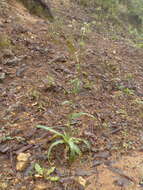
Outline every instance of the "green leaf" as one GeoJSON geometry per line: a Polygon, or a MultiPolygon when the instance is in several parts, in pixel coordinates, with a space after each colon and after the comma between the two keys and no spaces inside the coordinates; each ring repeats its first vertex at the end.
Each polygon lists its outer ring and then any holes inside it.
{"type": "Polygon", "coordinates": [[[53,129],[53,128],[41,125],[37,125],[37,129],[38,128],[44,129],[53,133],[59,136],[63,137],[63,134],[53,129]]]}
{"type": "Polygon", "coordinates": [[[64,143],[67,144],[68,144],[69,140],[70,142],[71,137],[68,135],[70,134],[68,134],[65,132],[64,131],[63,137],[64,143]]]}
{"type": "Polygon", "coordinates": [[[72,163],[75,159],[76,155],[74,150],[72,150],[74,149],[70,150],[70,154],[69,159],[72,163]]]}
{"type": "Polygon", "coordinates": [[[137,99],[136,98],[135,103],[142,104],[143,106],[143,100],[139,99],[137,99]]]}
{"type": "Polygon", "coordinates": [[[92,115],[84,112],[79,112],[77,113],[73,113],[69,115],[69,119],[72,120],[73,120],[85,115],[95,119],[96,118],[92,115]]]}
{"type": "MultiPolygon", "coordinates": [[[[83,142],[90,150],[90,146],[88,142],[89,141],[83,140],[85,139],[71,137],[69,134],[64,131],[63,133],[60,133],[52,128],[46,126],[40,125],[38,125],[37,128],[39,128],[47,130],[53,133],[57,136],[61,138],[60,139],[52,143],[49,148],[47,155],[49,161],[50,163],[50,156],[52,149],[56,146],[60,144],[65,144],[69,149],[69,158],[72,162],[75,158],[77,154],[78,155],[80,156],[82,153],[78,145],[76,144],[83,142]]],[[[72,115],[71,119],[76,118],[80,116],[83,115],[93,116],[92,115],[82,112],[78,112],[80,113],[76,113],[72,114],[72,115]]],[[[48,171],[47,172],[49,173],[45,173],[46,175],[46,176],[51,174],[54,170],[55,169],[54,167],[52,168],[48,171]]]]}
{"type": "Polygon", "coordinates": [[[81,152],[79,147],[77,147],[79,146],[74,143],[72,143],[72,148],[75,152],[77,155],[81,155],[81,152]]]}
{"type": "Polygon", "coordinates": [[[70,155],[70,160],[73,161],[75,159],[76,155],[81,155],[81,152],[79,147],[71,140],[72,141],[69,141],[70,155]]]}
{"type": "Polygon", "coordinates": [[[46,175],[48,176],[54,172],[55,168],[56,167],[51,167],[50,169],[46,170],[46,175]]]}
{"type": "Polygon", "coordinates": [[[49,146],[48,155],[47,153],[48,159],[49,159],[51,152],[53,148],[54,147],[60,144],[64,144],[65,143],[64,140],[57,140],[56,142],[52,143],[50,147],[49,146]]]}
{"type": "Polygon", "coordinates": [[[57,176],[51,176],[46,179],[48,179],[53,182],[59,181],[60,178],[57,176]]]}
{"type": "Polygon", "coordinates": [[[44,169],[42,168],[41,167],[37,162],[34,167],[36,171],[39,175],[43,175],[44,169]]]}

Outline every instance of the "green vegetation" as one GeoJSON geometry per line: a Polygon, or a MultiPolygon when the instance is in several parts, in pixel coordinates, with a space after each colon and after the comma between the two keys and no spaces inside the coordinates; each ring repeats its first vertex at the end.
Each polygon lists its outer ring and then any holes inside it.
{"type": "Polygon", "coordinates": [[[53,76],[47,75],[42,81],[45,87],[45,89],[49,89],[55,87],[56,85],[55,78],[53,76]]]}
{"type": "Polygon", "coordinates": [[[82,116],[87,116],[91,118],[96,119],[93,115],[83,112],[79,112],[77,113],[73,113],[68,116],[69,118],[69,120],[73,120],[78,118],[82,116]]]}
{"type": "Polygon", "coordinates": [[[123,86],[118,86],[118,89],[122,91],[124,93],[128,95],[134,95],[134,90],[128,88],[123,86]]]}
{"type": "Polygon", "coordinates": [[[71,136],[67,133],[65,131],[62,133],[59,132],[50,127],[45,126],[41,125],[38,125],[37,128],[40,128],[48,131],[54,134],[54,139],[56,139],[55,142],[52,143],[49,148],[48,153],[48,160],[50,157],[50,155],[53,148],[58,145],[62,144],[66,145],[66,148],[69,154],[69,159],[71,162],[74,161],[77,155],[80,156],[81,156],[82,153],[78,145],[79,143],[83,143],[89,148],[90,148],[89,143],[85,140],[80,138],[76,138],[71,136]]]}
{"type": "Polygon", "coordinates": [[[0,49],[9,48],[11,46],[11,42],[7,35],[1,34],[0,35],[0,49]]]}
{"type": "Polygon", "coordinates": [[[35,88],[30,88],[27,94],[28,97],[32,100],[40,101],[39,100],[41,96],[41,93],[35,88]]]}
{"type": "MultiPolygon", "coordinates": [[[[8,187],[1,189],[10,189],[15,188],[28,189],[53,189],[57,188],[72,189],[85,189],[93,186],[95,190],[102,183],[102,179],[107,176],[102,176],[103,171],[99,172],[100,181],[96,184],[91,181],[97,177],[94,170],[99,164],[101,169],[105,169],[104,164],[101,159],[110,160],[115,159],[119,155],[125,155],[122,160],[126,158],[127,152],[137,147],[142,148],[142,138],[140,134],[142,130],[143,109],[142,86],[142,51],[130,46],[130,43],[136,47],[143,48],[142,33],[142,12],[138,4],[133,0],[80,0],[64,1],[51,1],[52,8],[54,7],[56,15],[54,22],[46,22],[45,16],[48,17],[47,10],[38,3],[38,0],[19,0],[28,8],[30,12],[44,18],[44,19],[29,14],[23,6],[22,3],[10,4],[9,13],[4,15],[0,20],[1,32],[5,34],[0,36],[1,61],[0,72],[1,92],[0,96],[2,104],[0,107],[1,121],[0,138],[0,152],[4,157],[1,162],[5,169],[0,176],[0,180],[7,183],[8,187]],[[25,152],[26,161],[19,159],[19,153],[25,152]],[[10,156],[14,154],[14,159],[11,163],[9,157],[5,158],[10,152],[10,156]],[[19,60],[19,64],[12,63],[15,58],[19,60]],[[136,42],[136,38],[140,41],[135,46],[132,41],[136,42]],[[14,173],[11,164],[15,167],[14,173]],[[19,163],[22,168],[17,168],[19,163]],[[28,183],[25,183],[25,179],[28,179],[28,183]],[[90,179],[85,177],[89,175],[90,179]],[[32,126],[36,126],[34,130],[32,126]]],[[[118,167],[123,166],[124,162],[119,161],[118,167]]]]}
{"type": "Polygon", "coordinates": [[[76,78],[70,81],[72,85],[72,90],[70,91],[74,94],[78,94],[82,88],[82,81],[80,79],[76,78]]]}
{"type": "MultiPolygon", "coordinates": [[[[78,4],[84,7],[85,7],[87,11],[90,7],[89,11],[90,15],[95,18],[95,26],[102,32],[104,32],[105,28],[108,29],[108,33],[112,33],[113,36],[114,34],[114,38],[116,38],[114,33],[120,34],[124,31],[124,35],[128,35],[130,32],[130,35],[137,37],[137,38],[142,37],[143,29],[143,0],[94,0],[78,0],[78,4]]],[[[142,47],[142,43],[140,46],[142,47]]]]}
{"type": "Polygon", "coordinates": [[[59,181],[59,177],[57,176],[51,176],[51,174],[53,174],[56,168],[54,167],[52,167],[49,169],[41,167],[37,162],[34,167],[36,172],[35,176],[37,177],[41,177],[47,180],[49,180],[53,182],[58,181],[59,181]]]}

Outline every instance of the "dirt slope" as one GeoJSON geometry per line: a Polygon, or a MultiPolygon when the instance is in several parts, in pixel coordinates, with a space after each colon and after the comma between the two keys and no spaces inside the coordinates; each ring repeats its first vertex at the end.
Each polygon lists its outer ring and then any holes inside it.
{"type": "Polygon", "coordinates": [[[0,20],[0,128],[0,189],[8,189],[18,190],[22,189],[31,190],[45,189],[52,190],[77,190],[81,189],[94,190],[142,190],[143,169],[142,144],[143,134],[142,130],[143,120],[143,51],[134,47],[126,41],[121,40],[115,41],[110,40],[97,33],[95,28],[90,27],[91,18],[78,6],[67,1],[58,1],[50,2],[53,11],[56,16],[55,22],[51,23],[47,20],[31,15],[21,4],[14,1],[9,2],[1,1],[0,20]],[[55,149],[54,153],[51,155],[53,164],[56,168],[54,175],[60,176],[60,181],[56,182],[52,182],[41,177],[35,176],[34,164],[39,163],[42,167],[47,168],[51,167],[47,159],[46,153],[51,141],[51,134],[42,130],[36,129],[37,124],[47,125],[53,127],[63,128],[68,121],[68,114],[83,112],[94,115],[96,119],[92,119],[87,117],[81,117],[72,121],[72,127],[75,137],[87,139],[91,144],[91,151],[83,150],[83,155],[79,158],[71,165],[68,164],[67,158],[63,152],[63,147],[55,149]],[[17,162],[17,156],[21,153],[30,154],[30,160],[27,166],[21,171],[16,170],[17,162]]]}

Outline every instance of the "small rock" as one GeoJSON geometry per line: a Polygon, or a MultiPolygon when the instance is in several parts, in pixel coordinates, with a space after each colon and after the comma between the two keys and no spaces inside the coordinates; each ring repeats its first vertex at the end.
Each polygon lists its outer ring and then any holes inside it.
{"type": "Polygon", "coordinates": [[[8,188],[8,184],[4,182],[0,183],[0,189],[3,190],[7,189],[8,188]]]}
{"type": "Polygon", "coordinates": [[[48,189],[48,185],[44,183],[40,183],[39,185],[38,183],[34,189],[35,190],[44,190],[48,189]]]}
{"type": "Polygon", "coordinates": [[[86,181],[83,177],[79,176],[77,180],[79,184],[81,184],[84,188],[86,185],[86,181]]]}
{"type": "Polygon", "coordinates": [[[6,78],[6,74],[4,73],[0,73],[0,82],[1,82],[6,78]]]}
{"type": "Polygon", "coordinates": [[[29,163],[29,161],[30,153],[20,153],[17,157],[18,163],[17,161],[16,167],[17,171],[21,171],[25,170],[29,163]]]}
{"type": "Polygon", "coordinates": [[[28,161],[30,156],[31,156],[30,153],[20,153],[17,157],[18,162],[19,161],[23,161],[24,162],[28,161]]]}
{"type": "Polygon", "coordinates": [[[28,164],[28,162],[19,161],[16,165],[16,170],[19,171],[24,171],[26,168],[28,164]]]}

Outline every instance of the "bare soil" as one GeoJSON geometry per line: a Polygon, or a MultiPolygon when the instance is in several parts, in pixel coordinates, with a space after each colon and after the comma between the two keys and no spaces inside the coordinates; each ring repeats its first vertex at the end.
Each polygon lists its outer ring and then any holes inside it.
{"type": "Polygon", "coordinates": [[[143,138],[143,62],[143,54],[142,49],[138,49],[125,40],[110,40],[102,35],[93,30],[85,37],[85,44],[80,50],[78,45],[72,52],[68,44],[71,33],[77,40],[80,38],[79,29],[88,18],[84,11],[77,6],[67,1],[62,4],[58,1],[50,2],[55,13],[57,9],[57,20],[63,18],[62,22],[51,23],[47,20],[32,15],[19,3],[12,1],[13,3],[5,4],[6,8],[0,18],[0,40],[2,44],[0,48],[0,167],[0,189],[15,190],[25,189],[28,190],[44,189],[53,190],[78,190],[82,189],[91,190],[139,190],[143,189],[143,146],[142,142],[143,138]],[[40,178],[35,177],[34,164],[38,163],[43,167],[47,168],[51,167],[46,157],[46,153],[51,142],[51,133],[36,128],[37,124],[61,128],[66,124],[68,115],[76,112],[82,112],[89,113],[95,116],[96,120],[86,117],[82,117],[74,121],[73,126],[76,137],[85,138],[91,143],[91,151],[83,150],[83,156],[77,158],[73,164],[69,164],[63,151],[63,147],[55,149],[52,155],[52,162],[56,169],[55,173],[60,177],[60,182],[53,182],[40,178]],[[17,155],[22,152],[31,154],[29,166],[23,172],[16,171],[17,155]],[[73,88],[70,81],[78,78],[81,85],[78,93],[74,93],[73,88]],[[86,181],[86,186],[80,185],[79,176],[86,181]],[[49,86],[48,75],[54,79],[54,84],[49,86]],[[73,103],[66,106],[62,104],[67,100],[73,103]],[[76,28],[70,28],[73,18],[76,28]],[[78,54],[78,60],[75,56],[75,50],[78,54]]]}

